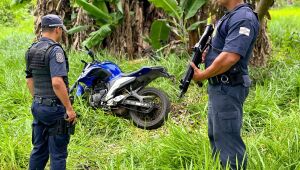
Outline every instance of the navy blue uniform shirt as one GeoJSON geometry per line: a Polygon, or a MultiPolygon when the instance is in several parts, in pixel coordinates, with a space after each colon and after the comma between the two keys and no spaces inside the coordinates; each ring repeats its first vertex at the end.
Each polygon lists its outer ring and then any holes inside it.
{"type": "Polygon", "coordinates": [[[244,75],[248,74],[248,67],[249,59],[251,55],[254,44],[259,31],[259,22],[257,16],[253,11],[251,7],[247,4],[241,4],[231,11],[226,13],[218,22],[212,39],[211,46],[208,51],[205,61],[205,66],[206,68],[210,66],[216,58],[221,52],[229,52],[239,54],[240,56],[239,64],[241,65],[241,68],[244,75]]]}
{"type": "MultiPolygon", "coordinates": [[[[51,77],[59,76],[60,77],[67,77],[68,72],[67,69],[66,57],[64,52],[62,48],[61,47],[57,45],[49,52],[49,63],[50,73],[51,77]]],[[[39,41],[53,41],[45,37],[43,37],[39,39],[41,40],[39,41]]]]}

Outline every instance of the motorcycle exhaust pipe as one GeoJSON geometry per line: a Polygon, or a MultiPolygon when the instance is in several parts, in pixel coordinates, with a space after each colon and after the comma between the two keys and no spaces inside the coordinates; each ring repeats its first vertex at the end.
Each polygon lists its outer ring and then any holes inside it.
{"type": "Polygon", "coordinates": [[[144,103],[132,100],[125,100],[124,99],[123,104],[137,106],[147,108],[151,108],[152,106],[152,105],[148,103],[144,103]]]}

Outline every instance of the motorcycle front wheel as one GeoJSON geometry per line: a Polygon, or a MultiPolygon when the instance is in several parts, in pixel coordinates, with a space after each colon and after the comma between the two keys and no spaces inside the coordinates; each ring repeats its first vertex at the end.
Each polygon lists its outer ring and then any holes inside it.
{"type": "Polygon", "coordinates": [[[141,107],[136,107],[133,109],[129,111],[130,116],[136,126],[140,128],[149,130],[154,129],[156,129],[162,126],[165,121],[168,117],[168,114],[170,110],[170,102],[166,94],[163,92],[155,88],[151,88],[149,87],[143,89],[138,92],[139,95],[144,96],[151,96],[151,98],[147,98],[144,102],[150,103],[153,104],[153,108],[150,112],[146,109],[141,107]]]}

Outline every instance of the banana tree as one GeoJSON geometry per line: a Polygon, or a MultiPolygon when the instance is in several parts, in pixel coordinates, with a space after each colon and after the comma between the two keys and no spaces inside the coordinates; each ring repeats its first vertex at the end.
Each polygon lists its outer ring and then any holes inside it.
{"type": "Polygon", "coordinates": [[[178,2],[175,0],[149,0],[155,7],[163,9],[169,16],[167,19],[159,20],[153,23],[151,27],[149,41],[153,48],[157,50],[160,50],[164,44],[163,44],[166,40],[170,33],[171,32],[176,35],[176,39],[187,46],[188,42],[188,33],[197,29],[201,23],[206,22],[207,21],[197,21],[191,24],[188,22],[191,18],[195,16],[198,11],[206,2],[206,0],[181,0],[178,2]]]}
{"type": "MultiPolygon", "coordinates": [[[[35,32],[36,38],[37,40],[40,36],[41,32],[41,19],[44,15],[51,14],[55,14],[61,16],[61,17],[68,28],[69,25],[68,22],[69,21],[71,20],[71,9],[70,0],[63,0],[65,1],[59,0],[53,0],[49,1],[41,0],[31,0],[33,1],[27,0],[16,0],[13,2],[17,3],[24,2],[31,2],[32,4],[36,4],[34,12],[33,11],[34,18],[35,32]]],[[[69,46],[69,40],[70,37],[64,35],[63,37],[63,41],[66,46],[69,46]]]]}
{"type": "Polygon", "coordinates": [[[89,16],[93,18],[95,22],[88,25],[82,25],[76,26],[69,30],[68,32],[69,34],[73,34],[78,33],[78,32],[87,30],[90,27],[94,27],[96,30],[90,33],[88,38],[81,44],[84,46],[88,46],[86,47],[91,48],[102,43],[103,40],[111,34],[113,30],[119,23],[122,20],[123,16],[123,11],[122,7],[121,2],[120,0],[95,0],[91,3],[90,3],[85,0],[76,0],[76,3],[81,7],[87,12],[89,16]],[[111,4],[116,5],[118,10],[115,12],[109,12],[106,2],[108,2],[111,4]]]}

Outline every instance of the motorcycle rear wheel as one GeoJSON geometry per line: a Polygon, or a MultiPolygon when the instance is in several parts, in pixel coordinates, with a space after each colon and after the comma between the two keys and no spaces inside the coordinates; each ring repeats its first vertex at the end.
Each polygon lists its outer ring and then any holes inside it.
{"type": "Polygon", "coordinates": [[[149,87],[139,90],[138,94],[144,96],[153,96],[153,99],[148,99],[144,102],[150,102],[154,104],[155,105],[153,109],[150,113],[146,113],[142,111],[146,109],[145,108],[137,107],[132,110],[129,111],[129,114],[135,125],[136,126],[140,128],[149,130],[154,129],[156,129],[162,126],[167,118],[168,118],[168,114],[170,111],[170,102],[166,94],[162,91],[155,88],[149,87]],[[139,111],[134,111],[137,110],[139,111]]]}

